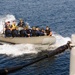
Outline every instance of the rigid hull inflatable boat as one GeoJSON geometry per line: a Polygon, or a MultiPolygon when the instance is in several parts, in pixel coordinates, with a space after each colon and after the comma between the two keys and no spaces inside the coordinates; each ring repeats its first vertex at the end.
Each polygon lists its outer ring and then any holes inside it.
{"type": "Polygon", "coordinates": [[[11,37],[6,37],[0,36],[0,42],[3,42],[17,44],[23,44],[21,43],[28,44],[41,44],[45,45],[50,44],[48,45],[54,44],[56,40],[54,36],[45,36],[33,37],[13,37],[15,38],[11,37]]]}

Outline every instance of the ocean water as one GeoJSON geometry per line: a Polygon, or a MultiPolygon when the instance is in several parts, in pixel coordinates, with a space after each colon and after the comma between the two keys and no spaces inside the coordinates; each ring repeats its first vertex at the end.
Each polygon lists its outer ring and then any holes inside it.
{"type": "MultiPolygon", "coordinates": [[[[29,23],[30,26],[35,26],[44,27],[49,26],[54,34],[52,35],[56,37],[56,43],[49,48],[49,51],[51,47],[56,48],[65,44],[69,41],[71,40],[71,35],[75,33],[75,15],[75,1],[73,0],[0,0],[0,35],[3,32],[4,22],[10,20],[8,21],[16,20],[18,24],[20,18],[22,18],[25,22],[29,23]]],[[[18,71],[7,75],[69,75],[69,71],[70,57],[70,50],[65,51],[65,52],[55,56],[54,57],[45,59],[30,66],[24,68],[18,71]]],[[[42,56],[38,53],[42,51],[41,50],[39,47],[32,44],[18,44],[14,45],[5,43],[2,44],[4,45],[0,45],[0,68],[11,67],[13,66],[27,64],[25,63],[31,62],[32,59],[37,57],[40,56],[42,56]]],[[[44,53],[43,51],[42,54],[44,53]]]]}

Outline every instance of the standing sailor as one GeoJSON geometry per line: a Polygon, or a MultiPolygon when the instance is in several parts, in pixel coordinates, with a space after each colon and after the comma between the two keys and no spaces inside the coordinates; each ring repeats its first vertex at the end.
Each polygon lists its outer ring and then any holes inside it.
{"type": "Polygon", "coordinates": [[[25,24],[23,20],[21,18],[20,21],[17,26],[20,27],[25,27],[25,24]]]}
{"type": "Polygon", "coordinates": [[[25,24],[24,22],[21,18],[20,20],[17,26],[18,26],[19,36],[24,37],[24,36],[25,30],[24,32],[25,24]]]}

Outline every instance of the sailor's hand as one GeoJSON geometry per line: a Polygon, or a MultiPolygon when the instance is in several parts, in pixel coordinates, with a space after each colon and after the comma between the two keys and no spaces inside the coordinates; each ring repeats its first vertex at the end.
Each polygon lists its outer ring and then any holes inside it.
{"type": "Polygon", "coordinates": [[[28,34],[28,37],[30,37],[30,34],[28,34]]]}

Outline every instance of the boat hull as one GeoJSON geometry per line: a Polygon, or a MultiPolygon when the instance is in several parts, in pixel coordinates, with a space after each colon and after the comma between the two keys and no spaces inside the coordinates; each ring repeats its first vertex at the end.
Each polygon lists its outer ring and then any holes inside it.
{"type": "Polygon", "coordinates": [[[2,36],[0,36],[0,41],[3,42],[17,44],[23,44],[21,43],[28,44],[47,44],[45,45],[50,44],[50,45],[54,43],[55,43],[56,40],[55,37],[51,36],[45,36],[33,37],[13,37],[15,38],[10,37],[6,37],[6,38],[2,36]]]}

